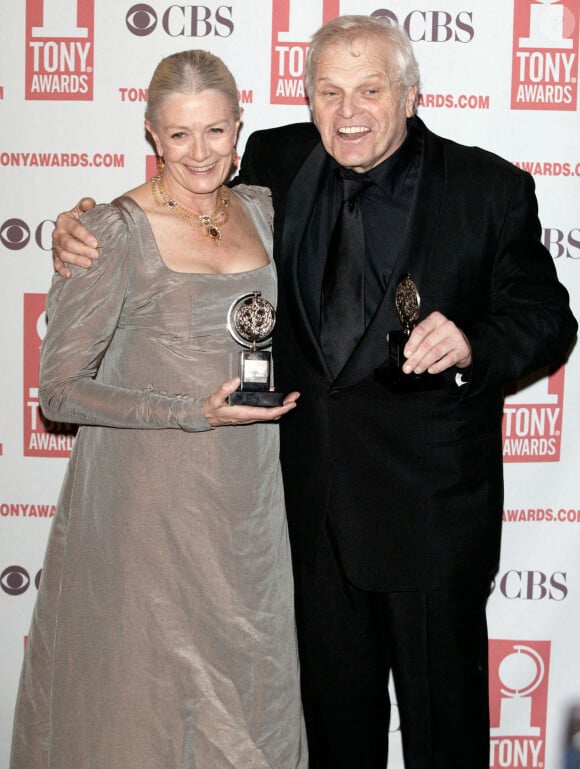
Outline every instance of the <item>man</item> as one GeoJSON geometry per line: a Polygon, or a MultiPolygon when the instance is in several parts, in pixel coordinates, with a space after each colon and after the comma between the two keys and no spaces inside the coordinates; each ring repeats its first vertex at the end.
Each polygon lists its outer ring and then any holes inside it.
{"type": "MultiPolygon", "coordinates": [[[[282,462],[295,570],[296,604],[305,709],[312,769],[384,769],[387,761],[388,675],[394,673],[406,769],[488,769],[489,759],[485,602],[498,563],[502,504],[502,385],[564,358],[577,329],[565,290],[558,282],[550,256],[541,244],[532,178],[496,156],[437,137],[414,115],[419,76],[410,43],[402,31],[378,19],[344,16],[327,23],[314,35],[308,58],[306,83],[314,122],[255,133],[248,141],[239,179],[271,187],[275,209],[275,251],[280,283],[275,351],[277,387],[301,391],[300,406],[281,422],[282,462]],[[386,336],[402,326],[396,305],[396,287],[407,276],[407,312],[413,315],[419,290],[421,314],[406,343],[404,372],[413,387],[393,388],[381,373],[388,351],[386,336]],[[339,253],[361,237],[362,275],[355,268],[345,279],[339,253]],[[358,194],[341,203],[343,189],[362,182],[358,194]],[[351,235],[333,234],[338,218],[351,235]],[[344,290],[361,280],[354,299],[344,290]],[[334,324],[349,318],[342,330],[334,324]]],[[[55,241],[80,254],[89,254],[85,246],[73,246],[63,227],[79,234],[79,224],[60,218],[55,241]]]]}

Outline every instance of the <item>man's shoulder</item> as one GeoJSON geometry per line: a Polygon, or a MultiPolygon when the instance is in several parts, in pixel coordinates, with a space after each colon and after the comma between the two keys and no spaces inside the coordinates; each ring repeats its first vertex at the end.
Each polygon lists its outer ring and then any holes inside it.
{"type": "Polygon", "coordinates": [[[246,147],[246,151],[262,158],[268,158],[269,162],[284,165],[297,162],[301,163],[312,150],[320,140],[320,136],[313,123],[297,123],[256,131],[249,137],[246,147]]]}
{"type": "Polygon", "coordinates": [[[249,137],[244,151],[238,180],[253,184],[259,184],[271,188],[276,199],[278,191],[288,188],[300,168],[320,140],[318,132],[312,123],[300,123],[256,131],[249,137]]]}
{"type": "Polygon", "coordinates": [[[477,146],[464,145],[447,139],[450,154],[454,156],[458,164],[467,163],[471,166],[476,166],[483,169],[487,168],[490,172],[505,173],[515,176],[519,175],[523,172],[509,161],[493,151],[477,146]]]}
{"type": "Polygon", "coordinates": [[[490,201],[497,206],[508,205],[514,195],[523,196],[528,202],[532,202],[535,188],[534,181],[530,174],[494,152],[478,146],[461,143],[453,139],[437,135],[421,124],[419,129],[423,131],[425,154],[425,173],[438,175],[445,181],[448,192],[458,195],[464,204],[470,206],[481,206],[490,201]]]}
{"type": "Polygon", "coordinates": [[[425,134],[429,136],[431,141],[441,144],[445,154],[447,164],[459,169],[463,169],[465,173],[486,172],[492,175],[507,175],[515,178],[526,174],[512,163],[491,150],[474,145],[463,144],[453,139],[435,134],[423,124],[422,127],[425,134]]]}
{"type": "Polygon", "coordinates": [[[312,122],[302,122],[300,123],[288,124],[271,128],[258,130],[252,133],[249,140],[261,143],[272,143],[278,146],[280,142],[310,142],[312,146],[319,141],[320,137],[318,131],[312,122]]]}

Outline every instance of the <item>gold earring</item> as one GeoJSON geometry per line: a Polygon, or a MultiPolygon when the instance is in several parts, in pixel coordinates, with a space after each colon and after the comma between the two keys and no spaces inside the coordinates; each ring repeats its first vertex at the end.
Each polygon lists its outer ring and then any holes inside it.
{"type": "Polygon", "coordinates": [[[165,165],[163,158],[161,155],[157,155],[156,158],[157,171],[159,175],[163,172],[165,165]]]}
{"type": "Polygon", "coordinates": [[[233,150],[232,158],[232,162],[235,168],[237,169],[240,158],[239,153],[238,155],[237,151],[235,147],[233,150]]]}

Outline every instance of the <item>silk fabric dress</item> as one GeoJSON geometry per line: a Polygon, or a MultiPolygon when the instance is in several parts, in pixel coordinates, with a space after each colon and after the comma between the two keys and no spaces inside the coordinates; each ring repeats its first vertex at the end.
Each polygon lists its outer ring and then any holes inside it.
{"type": "Polygon", "coordinates": [[[236,274],[183,274],[165,266],[144,213],[128,196],[93,210],[83,217],[101,245],[101,257],[88,272],[77,268],[69,281],[56,276],[47,303],[49,330],[42,349],[41,400],[50,417],[80,423],[50,536],[22,674],[15,718],[11,769],[306,769],[307,754],[299,692],[299,675],[294,624],[292,575],[279,462],[278,426],[269,423],[211,429],[200,409],[204,398],[237,373],[240,348],[226,329],[227,312],[235,299],[257,289],[275,305],[276,280],[271,238],[272,210],[268,190],[241,186],[235,192],[245,204],[270,256],[268,266],[236,274]]]}

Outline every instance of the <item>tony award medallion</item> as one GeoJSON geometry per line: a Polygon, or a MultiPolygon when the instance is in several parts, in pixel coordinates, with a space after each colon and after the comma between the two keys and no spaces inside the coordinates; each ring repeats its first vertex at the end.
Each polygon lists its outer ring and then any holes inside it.
{"type": "Polygon", "coordinates": [[[419,318],[421,299],[416,285],[409,274],[405,274],[400,278],[395,291],[395,305],[402,329],[390,330],[388,335],[389,343],[389,352],[388,361],[375,372],[376,376],[384,385],[397,392],[409,392],[434,389],[441,387],[443,383],[440,375],[433,375],[426,372],[419,374],[412,373],[406,374],[401,370],[406,360],[404,353],[404,348],[419,318]]]}
{"type": "Polygon", "coordinates": [[[229,396],[228,402],[232,405],[247,405],[269,407],[282,405],[284,397],[283,393],[270,390],[271,380],[271,351],[263,349],[271,344],[271,337],[276,321],[274,308],[270,302],[262,297],[259,290],[240,297],[233,302],[229,310],[227,320],[228,330],[236,342],[245,348],[240,354],[240,388],[229,396]]]}

